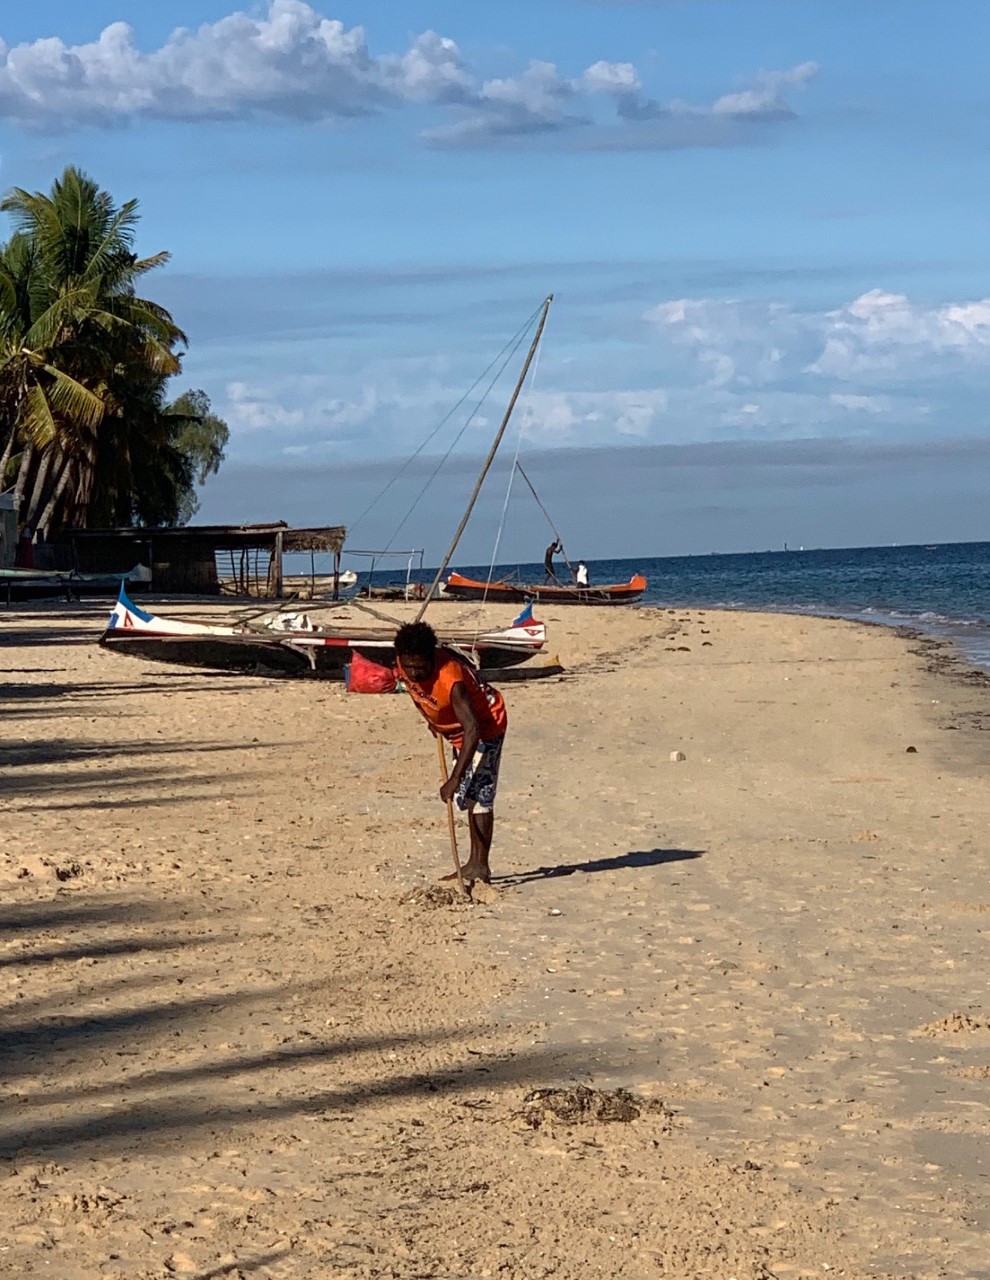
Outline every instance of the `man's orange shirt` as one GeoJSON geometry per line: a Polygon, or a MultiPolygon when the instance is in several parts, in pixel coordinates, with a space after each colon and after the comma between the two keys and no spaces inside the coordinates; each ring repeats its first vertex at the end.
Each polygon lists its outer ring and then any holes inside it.
{"type": "Polygon", "coordinates": [[[456,749],[463,743],[463,727],[457,719],[451,700],[452,689],[456,683],[461,682],[478,722],[482,740],[487,741],[504,736],[507,728],[507,714],[504,700],[498,691],[480,680],[473,669],[444,651],[439,649],[433,679],[418,685],[403,672],[401,660],[397,659],[398,671],[411,697],[426,720],[444,737],[450,740],[456,749]]]}

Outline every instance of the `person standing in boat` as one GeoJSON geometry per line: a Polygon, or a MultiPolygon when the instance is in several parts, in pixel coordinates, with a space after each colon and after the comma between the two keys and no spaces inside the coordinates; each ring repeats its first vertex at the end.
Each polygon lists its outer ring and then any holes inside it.
{"type": "Polygon", "coordinates": [[[575,568],[574,575],[575,584],[579,587],[587,587],[589,584],[589,572],[586,563],[581,559],[575,568]]]}
{"type": "MultiPolygon", "coordinates": [[[[396,634],[395,645],[398,672],[408,692],[434,736],[439,735],[451,743],[456,761],[448,779],[440,789],[440,799],[447,804],[456,799],[459,809],[467,812],[471,845],[470,858],[461,870],[465,882],[491,881],[489,859],[494,827],[494,806],[503,743],[508,721],[505,704],[500,692],[480,680],[474,669],[438,645],[435,630],[423,621],[403,625],[396,634]]],[[[455,879],[453,874],[442,879],[455,879]]]]}
{"type": "Polygon", "coordinates": [[[563,545],[559,539],[555,539],[555,541],[546,548],[544,559],[545,580],[544,585],[552,583],[556,584],[559,580],[554,569],[553,560],[554,556],[563,551],[563,545]]]}

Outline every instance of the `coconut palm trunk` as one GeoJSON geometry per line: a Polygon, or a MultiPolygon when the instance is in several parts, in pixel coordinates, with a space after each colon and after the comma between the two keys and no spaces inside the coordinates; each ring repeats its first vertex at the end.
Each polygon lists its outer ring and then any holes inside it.
{"type": "Polygon", "coordinates": [[[2,456],[0,456],[0,492],[4,491],[4,480],[8,466],[13,455],[15,446],[17,441],[17,430],[16,424],[11,426],[5,447],[2,456]]]}
{"type": "Polygon", "coordinates": [[[73,477],[73,460],[71,456],[65,455],[60,460],[55,476],[54,485],[47,502],[38,519],[37,527],[43,534],[46,542],[49,538],[51,529],[73,477]]]}
{"type": "Polygon", "coordinates": [[[14,490],[14,508],[20,522],[24,493],[35,454],[34,446],[27,444],[22,451],[20,464],[14,490]]]}

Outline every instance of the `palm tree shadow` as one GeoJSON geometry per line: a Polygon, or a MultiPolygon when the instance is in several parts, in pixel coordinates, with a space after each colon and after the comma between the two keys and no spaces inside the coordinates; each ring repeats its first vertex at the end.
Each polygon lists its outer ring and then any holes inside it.
{"type": "Polygon", "coordinates": [[[624,854],[577,863],[542,866],[530,871],[518,874],[514,873],[493,877],[493,882],[501,883],[509,887],[581,873],[589,873],[656,867],[680,861],[694,860],[702,857],[704,851],[672,848],[672,849],[655,848],[647,851],[630,851],[624,854]]]}

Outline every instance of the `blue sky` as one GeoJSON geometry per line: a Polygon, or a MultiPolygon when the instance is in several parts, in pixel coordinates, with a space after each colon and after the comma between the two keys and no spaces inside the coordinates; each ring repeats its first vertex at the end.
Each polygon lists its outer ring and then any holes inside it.
{"type": "MultiPolygon", "coordinates": [[[[44,189],[67,162],[81,165],[119,198],[142,201],[141,251],[171,250],[171,265],[147,286],[191,336],[183,383],[203,387],[232,427],[228,464],[204,490],[201,518],[353,522],[551,290],[556,298],[539,363],[507,443],[507,458],[517,446],[567,542],[587,557],[987,537],[984,490],[990,375],[990,91],[984,74],[990,12],[984,0],[700,0],[342,3],[103,0],[35,0],[0,16],[0,184],[44,189]]],[[[455,450],[460,461],[395,533],[425,478],[412,467],[354,531],[354,543],[382,545],[394,535],[439,556],[510,388],[505,379],[472,419],[455,450]]],[[[514,490],[500,550],[506,559],[538,557],[546,529],[531,499],[514,490]]],[[[466,560],[488,556],[505,497],[507,462],[495,476],[463,547],[466,560]]],[[[463,414],[428,449],[446,450],[463,414]]]]}

